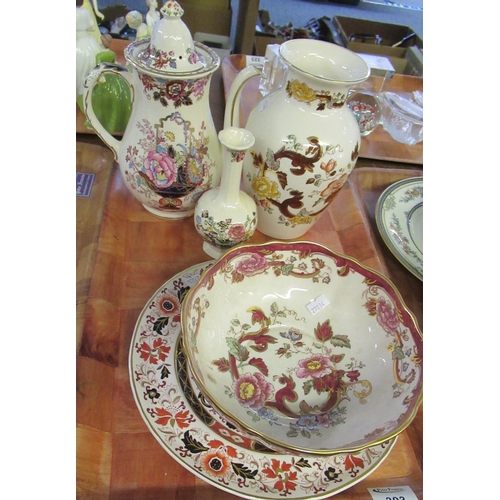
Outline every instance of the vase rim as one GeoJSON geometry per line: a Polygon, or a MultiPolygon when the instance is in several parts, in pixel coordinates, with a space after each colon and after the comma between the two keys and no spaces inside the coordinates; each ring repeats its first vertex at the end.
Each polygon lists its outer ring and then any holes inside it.
{"type": "Polygon", "coordinates": [[[236,151],[244,151],[252,147],[255,142],[255,138],[253,134],[248,130],[244,128],[234,127],[226,127],[219,132],[218,137],[222,145],[231,150],[236,151]]]}
{"type": "Polygon", "coordinates": [[[280,55],[288,65],[301,72],[313,77],[333,83],[339,83],[351,85],[365,81],[370,75],[370,69],[366,62],[357,54],[348,49],[326,41],[307,39],[292,39],[281,44],[279,50],[280,55]]]}

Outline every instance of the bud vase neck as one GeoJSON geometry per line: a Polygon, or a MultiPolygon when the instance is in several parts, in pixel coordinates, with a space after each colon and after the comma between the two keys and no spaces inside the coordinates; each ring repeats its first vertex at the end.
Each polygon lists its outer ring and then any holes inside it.
{"type": "Polygon", "coordinates": [[[254,233],[257,222],[257,211],[255,202],[250,196],[240,189],[243,163],[246,151],[254,145],[254,136],[246,130],[234,127],[229,127],[222,130],[218,136],[223,149],[223,165],[221,182],[220,186],[209,190],[202,195],[197,204],[195,210],[194,224],[197,231],[204,239],[203,247],[206,253],[214,258],[219,258],[225,251],[249,239],[254,233]]]}
{"type": "Polygon", "coordinates": [[[230,127],[224,129],[219,132],[219,140],[223,148],[223,168],[221,181],[218,198],[219,201],[229,206],[239,203],[240,199],[240,189],[243,161],[248,150],[254,143],[254,138],[247,130],[234,127],[230,127]]]}

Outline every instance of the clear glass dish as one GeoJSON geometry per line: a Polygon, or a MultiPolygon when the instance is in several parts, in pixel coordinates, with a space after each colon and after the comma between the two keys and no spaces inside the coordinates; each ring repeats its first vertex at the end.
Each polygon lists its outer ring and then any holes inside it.
{"type": "Polygon", "coordinates": [[[423,107],[420,103],[413,99],[411,94],[398,94],[391,92],[383,92],[381,95],[383,105],[382,120],[383,127],[391,136],[395,140],[404,144],[413,145],[423,141],[423,107]]]}

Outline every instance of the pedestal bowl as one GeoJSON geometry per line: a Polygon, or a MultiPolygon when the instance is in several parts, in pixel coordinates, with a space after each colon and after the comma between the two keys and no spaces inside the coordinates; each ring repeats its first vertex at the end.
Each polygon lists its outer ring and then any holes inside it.
{"type": "Polygon", "coordinates": [[[415,318],[405,305],[398,291],[386,278],[353,259],[311,242],[274,242],[260,245],[238,247],[229,251],[204,272],[197,284],[188,292],[182,308],[182,333],[185,352],[191,372],[203,394],[219,412],[266,443],[294,451],[318,454],[355,452],[395,437],[411,423],[422,400],[423,366],[423,349],[422,336],[415,318]]]}

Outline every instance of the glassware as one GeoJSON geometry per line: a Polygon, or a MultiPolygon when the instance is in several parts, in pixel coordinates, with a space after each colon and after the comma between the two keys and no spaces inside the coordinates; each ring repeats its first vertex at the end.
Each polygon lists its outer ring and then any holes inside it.
{"type": "Polygon", "coordinates": [[[382,115],[382,109],[381,104],[377,95],[369,91],[359,90],[349,94],[347,101],[347,105],[351,110],[356,118],[360,129],[360,133],[362,137],[369,135],[379,125],[382,115]]]}
{"type": "MultiPolygon", "coordinates": [[[[390,134],[393,139],[404,144],[413,145],[423,140],[423,106],[417,101],[411,97],[411,94],[398,94],[391,92],[383,92],[381,96],[383,104],[383,108],[382,121],[384,129],[390,134]]],[[[423,103],[423,95],[421,101],[423,103]]]]}

